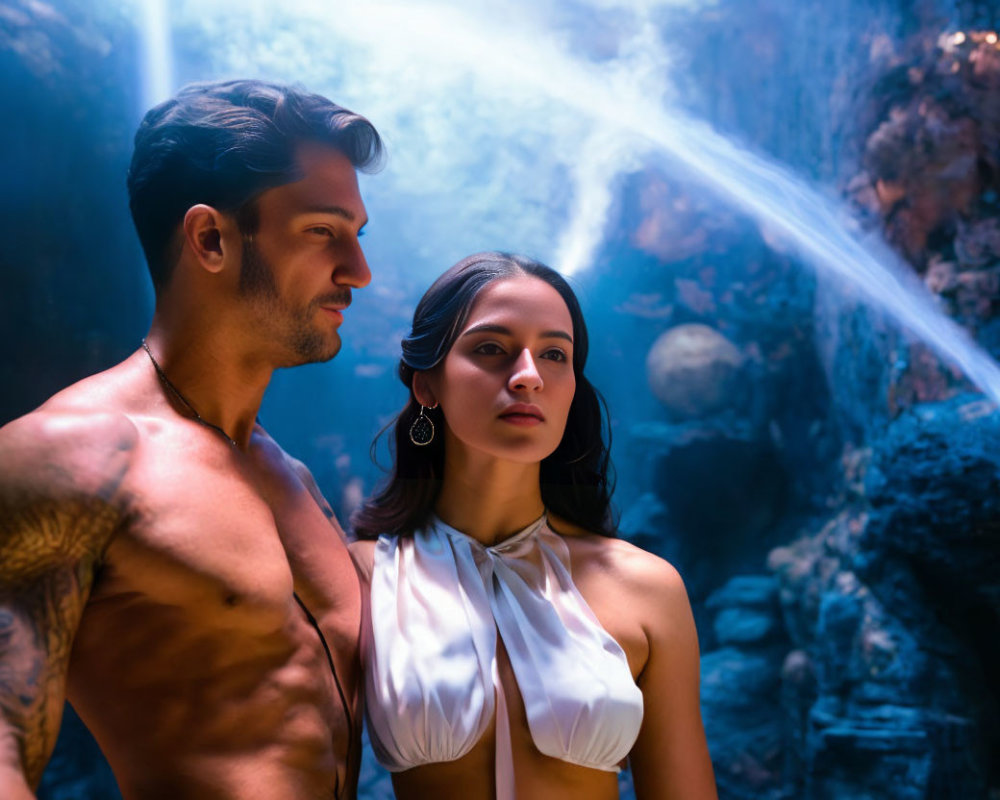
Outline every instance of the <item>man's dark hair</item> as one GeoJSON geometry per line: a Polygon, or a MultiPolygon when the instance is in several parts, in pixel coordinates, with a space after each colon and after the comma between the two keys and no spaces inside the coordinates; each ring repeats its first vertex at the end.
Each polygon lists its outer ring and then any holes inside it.
{"type": "MultiPolygon", "coordinates": [[[[566,303],[572,321],[573,363],[576,387],[562,440],[554,452],[540,462],[541,497],[548,512],[600,535],[615,536],[610,499],[614,481],[609,454],[610,429],[605,401],[583,374],[588,354],[588,333],[579,303],[567,280],[549,267],[526,257],[500,252],[485,252],[469,256],[450,268],[432,284],[417,305],[410,334],[403,340],[398,375],[409,392],[409,401],[392,426],[394,464],[388,478],[352,519],[354,535],[365,540],[384,534],[408,535],[428,523],[444,476],[444,436],[436,436],[428,446],[414,446],[408,432],[422,408],[412,391],[414,372],[432,370],[440,365],[456,341],[480,292],[495,281],[525,275],[540,279],[554,288],[566,303]]],[[[443,430],[444,418],[440,407],[424,410],[439,432],[443,430]]]]}
{"type": "Polygon", "coordinates": [[[249,236],[257,225],[255,198],[266,190],[301,179],[295,157],[298,146],[309,141],[330,145],[343,153],[358,170],[371,171],[380,163],[384,145],[370,121],[316,94],[291,86],[255,80],[235,80],[190,84],[146,114],[135,136],[135,147],[127,178],[131,212],[156,290],[166,285],[180,251],[172,239],[188,208],[201,202],[236,217],[242,233],[249,236]]]}

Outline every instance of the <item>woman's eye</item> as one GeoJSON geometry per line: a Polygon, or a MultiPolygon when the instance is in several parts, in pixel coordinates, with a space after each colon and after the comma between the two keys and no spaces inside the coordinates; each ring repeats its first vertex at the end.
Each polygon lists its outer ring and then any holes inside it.
{"type": "Polygon", "coordinates": [[[557,349],[553,349],[545,352],[541,357],[559,362],[564,362],[569,359],[564,351],[557,349]]]}
{"type": "Polygon", "coordinates": [[[488,342],[478,345],[473,352],[480,354],[487,355],[499,355],[504,352],[502,348],[495,343],[488,342]]]}

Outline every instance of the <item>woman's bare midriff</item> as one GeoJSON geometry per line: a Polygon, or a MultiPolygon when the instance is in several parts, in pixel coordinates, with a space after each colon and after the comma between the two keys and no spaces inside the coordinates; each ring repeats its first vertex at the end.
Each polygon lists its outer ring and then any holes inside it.
{"type": "MultiPolygon", "coordinates": [[[[450,762],[425,765],[392,775],[397,800],[422,800],[429,797],[438,800],[491,800],[495,797],[494,748],[495,743],[492,729],[464,757],[450,762]]],[[[530,742],[515,741],[513,753],[516,781],[516,795],[520,798],[543,798],[547,800],[615,800],[619,797],[617,774],[579,766],[541,754],[530,742]]]]}

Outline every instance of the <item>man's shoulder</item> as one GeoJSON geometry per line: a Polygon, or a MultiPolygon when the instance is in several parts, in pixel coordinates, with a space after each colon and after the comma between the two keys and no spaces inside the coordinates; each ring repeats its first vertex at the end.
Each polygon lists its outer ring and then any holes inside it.
{"type": "Polygon", "coordinates": [[[125,413],[93,409],[70,394],[61,394],[29,413],[0,428],[0,492],[22,494],[26,491],[55,498],[66,495],[106,497],[117,487],[128,468],[139,437],[137,427],[125,413]]]}
{"type": "Polygon", "coordinates": [[[254,460],[271,478],[279,480],[299,482],[306,476],[312,478],[304,463],[287,453],[269,433],[259,423],[255,426],[251,439],[251,452],[254,460]]]}
{"type": "Polygon", "coordinates": [[[45,406],[0,428],[0,563],[0,586],[11,586],[48,572],[55,566],[97,559],[123,516],[122,490],[138,437],[134,425],[122,414],[96,413],[45,406]]]}
{"type": "Polygon", "coordinates": [[[293,496],[299,492],[303,492],[311,497],[335,527],[340,535],[344,537],[343,532],[328,501],[324,496],[311,472],[304,462],[287,453],[259,424],[255,430],[251,442],[256,457],[265,469],[265,480],[282,490],[286,496],[293,496]]]}

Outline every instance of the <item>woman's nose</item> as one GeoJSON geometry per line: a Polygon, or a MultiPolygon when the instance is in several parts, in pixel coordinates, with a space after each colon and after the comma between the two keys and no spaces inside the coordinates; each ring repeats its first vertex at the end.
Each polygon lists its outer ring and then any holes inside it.
{"type": "Polygon", "coordinates": [[[510,390],[527,391],[536,391],[542,389],[543,383],[534,358],[526,347],[519,355],[515,363],[514,368],[509,380],[509,386],[510,390]]]}

